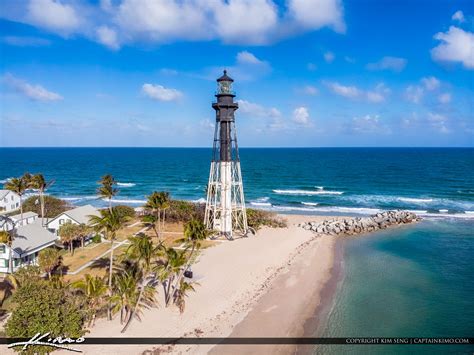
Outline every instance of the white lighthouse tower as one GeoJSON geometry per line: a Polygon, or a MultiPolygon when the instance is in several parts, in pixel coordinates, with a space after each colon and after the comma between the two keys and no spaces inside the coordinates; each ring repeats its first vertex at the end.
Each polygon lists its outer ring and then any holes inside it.
{"type": "Polygon", "coordinates": [[[217,79],[218,87],[216,95],[217,100],[212,105],[216,112],[216,121],[213,146],[213,153],[208,184],[205,217],[205,223],[207,228],[215,231],[229,239],[233,239],[234,233],[247,234],[248,229],[238,148],[234,112],[238,109],[238,105],[234,100],[235,95],[232,89],[233,79],[228,76],[225,69],[223,76],[217,79]]]}

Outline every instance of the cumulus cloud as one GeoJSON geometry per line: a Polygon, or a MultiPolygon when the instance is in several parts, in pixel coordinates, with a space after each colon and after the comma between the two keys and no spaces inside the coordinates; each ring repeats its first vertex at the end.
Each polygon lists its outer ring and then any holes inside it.
{"type": "Polygon", "coordinates": [[[447,134],[451,132],[451,130],[447,127],[448,119],[447,117],[438,113],[430,113],[432,112],[428,113],[428,121],[433,129],[434,129],[440,133],[447,134]]]}
{"type": "Polygon", "coordinates": [[[297,125],[304,126],[310,126],[311,124],[308,108],[301,106],[303,107],[298,107],[294,109],[292,119],[297,125]]]}
{"type": "Polygon", "coordinates": [[[4,78],[5,83],[12,88],[18,92],[33,100],[46,102],[49,101],[56,101],[61,100],[64,98],[55,92],[49,91],[42,86],[38,85],[31,84],[21,79],[17,78],[10,74],[6,74],[4,78]]]}
{"type": "Polygon", "coordinates": [[[345,30],[341,0],[289,0],[285,3],[272,0],[125,0],[118,1],[106,0],[91,3],[72,0],[27,0],[19,2],[14,14],[2,15],[8,18],[42,28],[66,37],[72,34],[79,34],[115,50],[121,45],[139,42],[156,43],[169,43],[175,41],[195,41],[218,40],[228,44],[266,45],[302,33],[328,27],[342,34],[345,30]]]}
{"type": "Polygon", "coordinates": [[[459,10],[452,15],[452,20],[460,22],[460,23],[465,22],[465,18],[463,12],[459,10]]]}
{"type": "Polygon", "coordinates": [[[101,26],[96,30],[98,41],[98,42],[103,44],[107,47],[111,49],[116,50],[120,48],[120,45],[118,41],[117,33],[112,29],[107,26],[101,26]]]}
{"type": "Polygon", "coordinates": [[[390,94],[390,89],[386,87],[384,83],[380,83],[372,90],[364,90],[360,89],[355,86],[349,86],[343,85],[337,82],[328,82],[327,85],[332,92],[338,95],[351,99],[363,99],[373,103],[379,103],[385,101],[387,96],[390,94]]]}
{"type": "Polygon", "coordinates": [[[334,61],[335,57],[334,53],[329,51],[327,52],[325,52],[323,56],[324,56],[324,60],[328,63],[332,63],[334,61]]]}
{"type": "Polygon", "coordinates": [[[326,26],[333,28],[336,32],[345,33],[346,27],[343,18],[343,7],[340,0],[291,0],[288,2],[289,16],[295,19],[295,21],[306,28],[317,29],[326,26]]]}
{"type": "Polygon", "coordinates": [[[281,112],[277,109],[273,107],[269,108],[263,106],[259,104],[250,102],[245,100],[237,100],[241,112],[250,116],[261,117],[265,118],[266,117],[276,118],[281,116],[281,112]]]}
{"type": "Polygon", "coordinates": [[[160,101],[175,101],[181,98],[183,95],[179,90],[171,88],[166,88],[161,85],[154,85],[149,83],[145,83],[142,87],[142,93],[152,99],[160,101]]]}
{"type": "Polygon", "coordinates": [[[237,63],[242,64],[262,65],[266,63],[265,62],[259,59],[253,54],[247,51],[242,51],[237,54],[237,63]]]}
{"type": "Polygon", "coordinates": [[[438,101],[442,104],[446,104],[451,102],[451,94],[449,93],[443,93],[438,96],[438,101]]]}
{"type": "Polygon", "coordinates": [[[367,64],[366,68],[370,70],[390,70],[396,72],[401,72],[405,67],[408,61],[404,58],[385,56],[387,57],[383,57],[380,61],[373,63],[371,63],[367,64]]]}
{"type": "Polygon", "coordinates": [[[366,115],[361,117],[354,117],[351,122],[349,126],[350,131],[354,133],[362,133],[366,134],[375,133],[390,133],[390,129],[385,125],[383,125],[380,119],[379,115],[366,115]]]}
{"type": "Polygon", "coordinates": [[[439,45],[431,50],[431,56],[435,61],[446,62],[457,62],[462,63],[465,68],[470,69],[474,69],[474,33],[465,31],[452,25],[446,33],[440,32],[434,36],[435,39],[441,42],[439,45]]]}
{"type": "Polygon", "coordinates": [[[26,18],[28,22],[38,27],[42,28],[66,35],[78,29],[81,24],[79,16],[73,6],[53,0],[30,0],[27,6],[26,12],[27,10],[26,18]]]}
{"type": "Polygon", "coordinates": [[[421,79],[421,82],[427,90],[431,91],[436,90],[440,87],[440,81],[436,78],[432,76],[430,77],[425,77],[421,79]]]}

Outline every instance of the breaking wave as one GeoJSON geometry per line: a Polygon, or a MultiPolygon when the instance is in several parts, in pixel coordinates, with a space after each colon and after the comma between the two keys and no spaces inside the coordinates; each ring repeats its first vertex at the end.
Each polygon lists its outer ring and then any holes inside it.
{"type": "Polygon", "coordinates": [[[274,189],[273,192],[277,194],[286,195],[341,195],[345,192],[337,191],[332,191],[320,189],[316,190],[306,190],[290,189],[286,190],[282,189],[274,189]]]}
{"type": "Polygon", "coordinates": [[[126,187],[132,187],[137,185],[134,183],[127,183],[117,182],[117,186],[126,187]]]}

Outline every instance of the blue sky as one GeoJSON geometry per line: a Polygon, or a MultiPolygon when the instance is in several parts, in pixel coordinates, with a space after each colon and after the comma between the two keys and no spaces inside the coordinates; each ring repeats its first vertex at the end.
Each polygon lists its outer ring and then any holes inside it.
{"type": "Polygon", "coordinates": [[[211,146],[213,133],[214,113],[211,107],[217,78],[224,67],[235,80],[234,86],[240,106],[237,116],[239,144],[245,146],[474,146],[474,15],[472,2],[459,0],[447,1],[289,0],[285,1],[257,0],[104,0],[100,1],[50,0],[7,0],[0,3],[0,146],[211,146]]]}

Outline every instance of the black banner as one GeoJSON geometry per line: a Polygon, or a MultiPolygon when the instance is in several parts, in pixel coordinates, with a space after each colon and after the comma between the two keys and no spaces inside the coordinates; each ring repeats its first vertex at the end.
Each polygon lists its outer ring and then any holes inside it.
{"type": "MultiPolygon", "coordinates": [[[[120,337],[104,338],[85,337],[82,341],[77,342],[76,345],[112,345],[116,344],[127,345],[161,345],[165,344],[202,345],[225,344],[230,345],[315,345],[416,345],[470,345],[474,344],[474,338],[470,337],[462,338],[444,337],[434,338],[387,338],[383,337],[359,338],[313,338],[309,337],[291,338],[263,337],[238,337],[228,338],[206,337],[162,338],[163,337],[135,338],[120,337]]],[[[9,344],[21,342],[27,342],[31,339],[25,338],[0,338],[0,344],[9,344]]]]}

